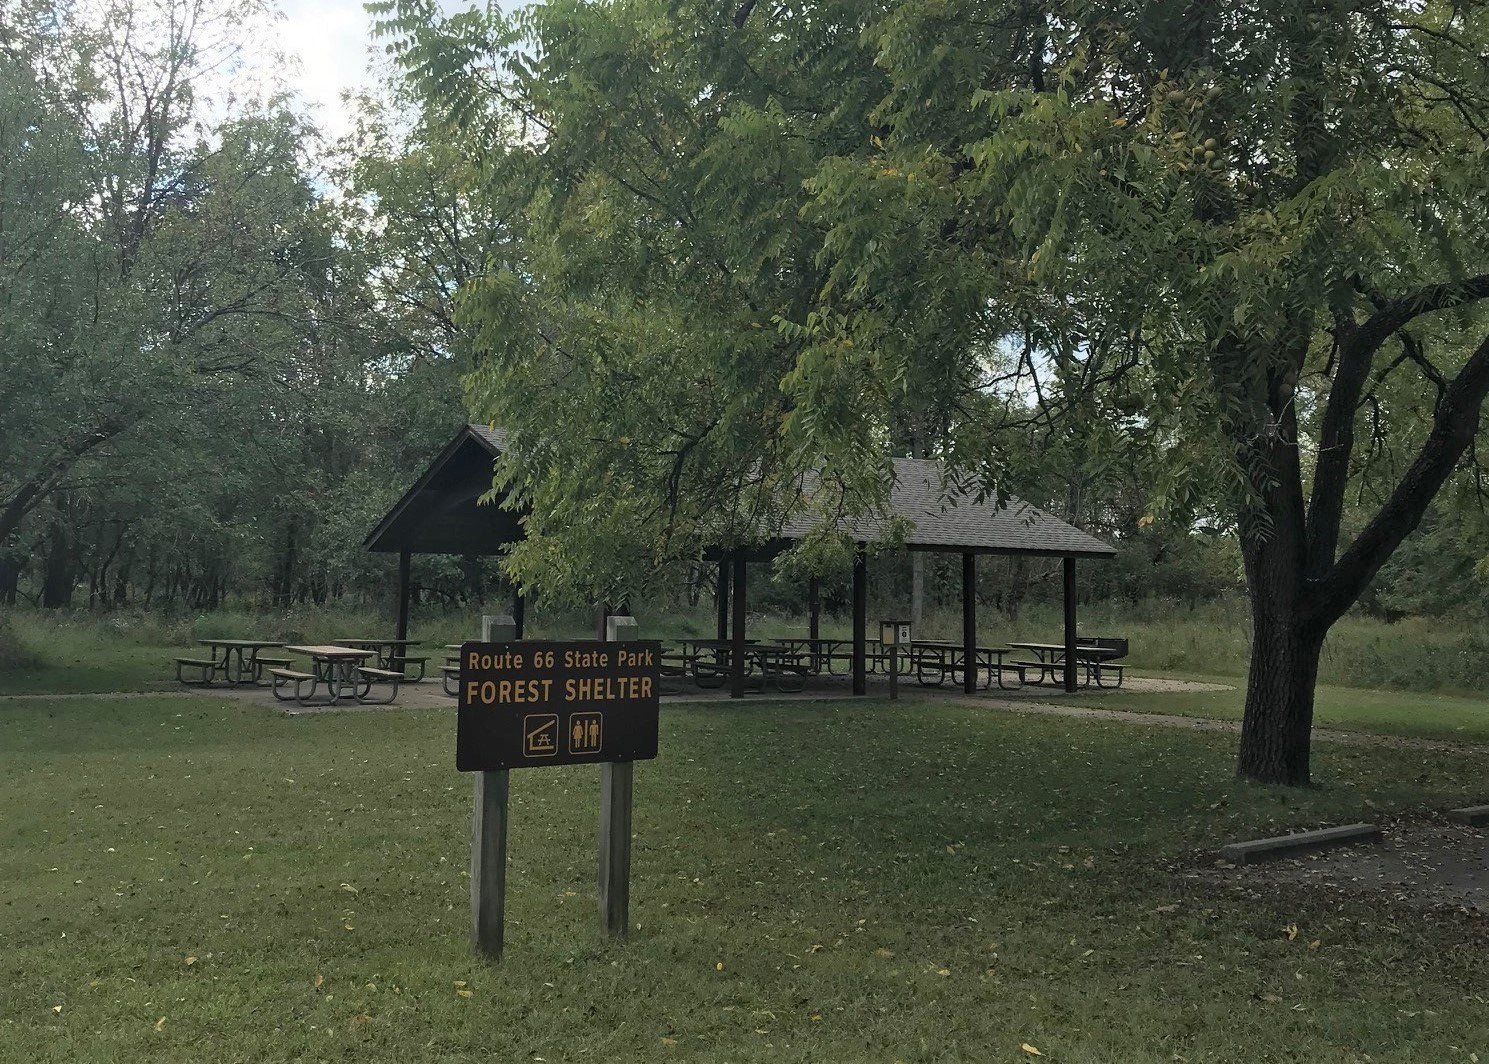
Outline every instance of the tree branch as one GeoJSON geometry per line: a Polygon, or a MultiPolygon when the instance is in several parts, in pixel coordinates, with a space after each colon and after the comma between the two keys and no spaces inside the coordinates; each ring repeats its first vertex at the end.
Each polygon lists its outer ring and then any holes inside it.
{"type": "Polygon", "coordinates": [[[1430,432],[1415,459],[1393,492],[1325,577],[1315,583],[1307,608],[1310,620],[1328,626],[1354,602],[1392,553],[1415,527],[1474,439],[1479,428],[1483,404],[1489,393],[1489,336],[1485,337],[1448,387],[1439,404],[1430,432]]]}
{"type": "Polygon", "coordinates": [[[1489,274],[1482,274],[1462,282],[1450,282],[1427,286],[1409,295],[1384,302],[1364,322],[1357,325],[1342,316],[1335,327],[1338,350],[1335,373],[1321,425],[1318,454],[1307,518],[1307,549],[1305,576],[1320,580],[1334,563],[1354,441],[1354,420],[1379,347],[1417,317],[1489,297],[1489,274]]]}

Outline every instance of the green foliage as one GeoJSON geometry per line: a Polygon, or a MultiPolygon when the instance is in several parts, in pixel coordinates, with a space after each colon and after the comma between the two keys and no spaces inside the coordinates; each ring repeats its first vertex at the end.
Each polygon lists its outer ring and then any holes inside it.
{"type": "MultiPolygon", "coordinates": [[[[758,542],[770,534],[809,463],[789,438],[796,413],[778,383],[803,362],[832,369],[843,382],[858,379],[859,355],[836,338],[837,323],[812,321],[800,330],[781,325],[803,319],[821,279],[817,233],[802,220],[808,181],[818,157],[866,148],[861,109],[843,105],[842,96],[866,102],[879,92],[877,74],[852,36],[862,11],[852,3],[787,11],[785,28],[747,19],[736,29],[710,8],[556,3],[529,10],[511,26],[499,16],[434,19],[425,4],[380,4],[395,50],[427,98],[457,117],[500,110],[540,133],[483,176],[490,187],[522,193],[530,223],[523,260],[469,285],[462,305],[484,359],[467,387],[473,409],[510,432],[514,456],[498,468],[498,481],[528,513],[525,539],[506,564],[519,580],[573,601],[598,594],[617,601],[655,592],[670,560],[696,559],[707,546],[758,542]],[[510,73],[498,86],[482,75],[496,60],[510,73]]],[[[883,437],[871,424],[855,449],[866,463],[846,464],[838,480],[849,493],[883,490],[883,437]]]]}
{"type": "Polygon", "coordinates": [[[0,617],[0,674],[8,675],[36,669],[41,665],[41,657],[23,642],[7,618],[0,617]]]}

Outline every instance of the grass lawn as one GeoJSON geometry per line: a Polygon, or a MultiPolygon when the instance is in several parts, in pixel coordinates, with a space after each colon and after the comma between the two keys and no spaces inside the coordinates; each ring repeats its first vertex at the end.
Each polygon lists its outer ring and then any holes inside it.
{"type": "Polygon", "coordinates": [[[1181,875],[1210,863],[1194,851],[1233,838],[1358,817],[1483,800],[1489,749],[1449,753],[1318,745],[1317,787],[1303,794],[1250,788],[1232,779],[1233,737],[912,701],[665,708],[660,760],[638,766],[631,942],[606,944],[596,932],[594,851],[598,771],[591,767],[514,772],[507,958],[496,968],[474,961],[467,947],[469,777],[454,772],[452,713],[400,711],[290,719],[205,698],[0,702],[0,1061],[884,1061],[1451,1061],[1489,1058],[1489,954],[1477,919],[1296,891],[1258,896],[1181,875]]]}
{"type": "MultiPolygon", "coordinates": [[[[1395,735],[1489,742],[1489,698],[1391,690],[1376,690],[1320,685],[1316,690],[1315,723],[1317,727],[1395,735]]],[[[1245,678],[1185,676],[1185,678],[1232,685],[1224,691],[1181,691],[1156,694],[1125,690],[1103,691],[1093,688],[1082,691],[1074,702],[1134,711],[1240,721],[1243,713],[1245,678]]],[[[1048,701],[1060,701],[1062,692],[1055,692],[1048,701]]]]}

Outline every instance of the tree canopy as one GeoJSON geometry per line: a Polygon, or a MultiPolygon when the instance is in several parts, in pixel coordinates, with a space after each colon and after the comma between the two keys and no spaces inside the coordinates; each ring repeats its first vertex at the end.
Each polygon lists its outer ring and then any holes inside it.
{"type": "Polygon", "coordinates": [[[1489,265],[1478,233],[1485,219],[1486,15],[1482,5],[1305,2],[1007,4],[977,0],[717,6],[561,1],[532,8],[511,25],[494,13],[442,22],[417,3],[376,4],[417,84],[457,116],[496,101],[530,124],[530,147],[498,180],[526,182],[535,229],[528,263],[473,287],[465,308],[490,356],[470,392],[476,407],[513,427],[530,460],[501,474],[540,514],[515,569],[552,580],[557,557],[597,559],[574,578],[588,584],[619,580],[639,559],[600,560],[629,547],[682,554],[706,541],[753,535],[781,476],[812,466],[847,484],[850,505],[872,505],[886,456],[915,424],[932,428],[931,450],[1000,490],[1040,455],[1074,451],[1147,468],[1156,512],[1220,511],[1240,534],[1256,633],[1240,771],[1259,780],[1306,782],[1314,675],[1323,638],[1454,478],[1478,486],[1472,448],[1489,379],[1489,265]]]}

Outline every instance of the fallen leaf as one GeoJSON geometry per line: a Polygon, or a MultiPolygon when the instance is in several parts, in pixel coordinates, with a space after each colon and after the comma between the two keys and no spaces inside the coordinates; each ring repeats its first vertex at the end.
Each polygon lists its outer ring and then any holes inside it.
{"type": "Polygon", "coordinates": [[[885,959],[890,959],[895,956],[894,952],[886,948],[880,948],[875,951],[875,956],[885,959]]]}
{"type": "Polygon", "coordinates": [[[52,1012],[60,1014],[63,1008],[61,1004],[52,1007],[52,1012]]]}
{"type": "Polygon", "coordinates": [[[1285,930],[1289,941],[1294,940],[1298,937],[1299,930],[1296,924],[1289,924],[1285,930]]]}
{"type": "Polygon", "coordinates": [[[948,977],[950,973],[949,969],[945,968],[937,969],[936,975],[943,977],[948,977]]]}
{"type": "Polygon", "coordinates": [[[314,977],[313,985],[316,989],[320,989],[323,985],[324,981],[323,975],[318,973],[314,977]]]}
{"type": "Polygon", "coordinates": [[[356,1016],[350,1021],[352,1026],[357,1027],[364,1026],[372,1022],[372,1017],[365,1012],[356,1016]]]}
{"type": "Polygon", "coordinates": [[[158,1032],[162,1031],[166,1023],[166,1017],[160,1017],[154,1026],[154,1030],[158,1032]]]}
{"type": "Polygon", "coordinates": [[[197,957],[190,955],[185,957],[184,962],[185,966],[190,966],[195,964],[197,960],[197,957]]]}
{"type": "Polygon", "coordinates": [[[354,930],[354,926],[351,922],[344,923],[344,929],[349,931],[354,930]]]}
{"type": "Polygon", "coordinates": [[[1038,1056],[1042,1055],[1041,1051],[1036,1047],[1028,1043],[1022,1043],[1020,1048],[1026,1053],[1031,1055],[1038,1056]]]}
{"type": "Polygon", "coordinates": [[[1282,999],[1278,994],[1268,992],[1260,996],[1262,1000],[1269,1003],[1281,1003],[1282,999]]]}
{"type": "Polygon", "coordinates": [[[473,997],[473,991],[464,988],[455,990],[457,996],[464,998],[469,998],[473,997]]]}
{"type": "Polygon", "coordinates": [[[717,971],[723,971],[725,966],[722,962],[717,962],[715,966],[717,971]]]}
{"type": "Polygon", "coordinates": [[[340,884],[340,889],[351,894],[356,895],[359,891],[349,884],[344,882],[340,884]]]}
{"type": "Polygon", "coordinates": [[[665,1046],[674,1046],[678,1044],[676,1039],[665,1036],[661,1038],[661,1043],[665,1046]]]}

